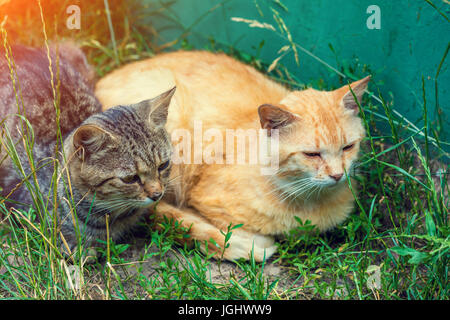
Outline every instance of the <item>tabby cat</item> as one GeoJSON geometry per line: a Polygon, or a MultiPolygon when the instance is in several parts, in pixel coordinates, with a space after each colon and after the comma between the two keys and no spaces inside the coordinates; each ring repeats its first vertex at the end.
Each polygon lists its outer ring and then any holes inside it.
{"type": "MultiPolygon", "coordinates": [[[[297,218],[304,222],[308,220],[320,230],[325,231],[343,222],[352,210],[354,199],[347,183],[347,176],[356,160],[365,131],[361,120],[358,116],[359,109],[355,98],[360,102],[367,87],[369,76],[333,91],[319,91],[310,88],[302,91],[291,91],[270,79],[253,68],[225,55],[199,51],[181,51],[160,55],[150,59],[133,63],[116,70],[99,81],[96,87],[96,94],[105,109],[117,103],[132,103],[176,85],[177,93],[172,101],[168,118],[167,129],[173,134],[184,128],[195,136],[195,123],[200,121],[204,131],[213,128],[222,132],[232,129],[267,129],[267,144],[275,144],[275,138],[279,138],[279,169],[269,175],[261,173],[262,164],[210,163],[203,162],[199,164],[183,162],[173,167],[172,173],[173,177],[179,176],[179,183],[173,195],[167,195],[156,209],[157,217],[165,216],[181,221],[183,226],[190,227],[192,238],[205,242],[211,239],[224,248],[224,234],[230,224],[243,226],[233,230],[229,245],[222,255],[227,259],[248,258],[252,249],[256,260],[268,258],[276,251],[274,236],[281,235],[298,226],[297,218]]],[[[229,150],[224,148],[215,151],[218,159],[225,159],[229,150]]],[[[222,251],[209,241],[209,250],[222,251]]],[[[173,136],[174,151],[180,142],[173,136]]],[[[204,136],[202,145],[207,145],[208,141],[204,136]]]]}
{"type": "MultiPolygon", "coordinates": [[[[81,240],[86,247],[96,246],[95,239],[106,240],[106,217],[109,216],[109,230],[111,238],[115,240],[133,228],[149,207],[153,206],[164,194],[170,172],[171,143],[164,126],[167,119],[168,108],[174,89],[168,91],[152,99],[148,99],[135,104],[115,107],[101,113],[100,105],[93,92],[92,76],[86,63],[83,53],[78,48],[62,46],[59,57],[61,129],[64,139],[64,149],[59,157],[57,193],[57,216],[65,251],[70,254],[81,240]]],[[[8,71],[1,74],[2,118],[6,119],[2,133],[2,154],[14,154],[6,136],[8,132],[16,145],[18,160],[13,164],[8,155],[1,165],[0,185],[3,189],[3,196],[7,196],[7,206],[27,210],[32,204],[41,217],[44,212],[52,212],[51,182],[55,168],[56,119],[48,63],[44,50],[16,46],[12,51],[22,94],[23,110],[29,120],[35,135],[35,143],[32,150],[40,193],[25,185],[32,172],[21,136],[25,133],[19,120],[14,91],[8,71]]],[[[0,66],[6,68],[7,61],[2,60],[0,66]]]]}
{"type": "Polygon", "coordinates": [[[64,183],[58,183],[59,210],[62,223],[61,230],[67,242],[71,244],[71,252],[78,240],[71,214],[75,209],[78,219],[79,231],[88,247],[97,239],[105,240],[107,235],[106,216],[109,216],[109,233],[112,239],[116,240],[132,229],[148,210],[145,209],[155,205],[163,196],[169,181],[171,165],[170,159],[172,150],[169,135],[164,128],[167,118],[168,109],[174,88],[152,99],[125,106],[117,106],[106,111],[92,116],[66,138],[64,144],[66,159],[74,155],[67,165],[70,176],[71,191],[70,202],[67,187],[69,180],[64,176],[64,183]]]}

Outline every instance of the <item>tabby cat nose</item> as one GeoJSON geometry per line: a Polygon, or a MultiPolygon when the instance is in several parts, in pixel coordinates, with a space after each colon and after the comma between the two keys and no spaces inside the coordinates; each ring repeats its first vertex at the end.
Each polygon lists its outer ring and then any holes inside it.
{"type": "Polygon", "coordinates": [[[160,199],[162,195],[162,192],[155,192],[151,194],[150,197],[153,201],[156,201],[160,199]]]}
{"type": "Polygon", "coordinates": [[[342,173],[340,174],[331,175],[329,176],[337,182],[342,178],[343,174],[342,173]]]}

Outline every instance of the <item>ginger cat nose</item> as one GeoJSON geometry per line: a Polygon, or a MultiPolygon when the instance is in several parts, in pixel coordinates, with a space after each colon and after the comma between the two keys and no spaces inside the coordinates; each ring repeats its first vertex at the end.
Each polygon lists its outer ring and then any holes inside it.
{"type": "Polygon", "coordinates": [[[329,175],[329,176],[337,182],[343,177],[343,173],[339,173],[341,174],[329,175]]]}

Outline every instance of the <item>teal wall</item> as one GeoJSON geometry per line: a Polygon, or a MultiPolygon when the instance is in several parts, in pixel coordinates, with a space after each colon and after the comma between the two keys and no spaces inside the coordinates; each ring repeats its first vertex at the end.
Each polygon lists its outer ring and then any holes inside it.
{"type": "MultiPolygon", "coordinates": [[[[278,11],[291,33],[294,41],[333,67],[345,72],[346,67],[354,68],[356,76],[367,75],[369,71],[363,66],[367,64],[376,76],[374,80],[385,98],[394,102],[394,108],[420,127],[423,101],[422,92],[422,76],[424,76],[427,102],[430,116],[433,120],[436,112],[435,84],[436,72],[450,42],[450,22],[445,18],[450,16],[450,5],[441,0],[431,0],[438,10],[423,0],[281,0],[287,11],[274,0],[231,0],[225,1],[203,0],[180,0],[176,1],[162,0],[146,0],[153,6],[165,5],[169,8],[162,13],[167,16],[151,20],[153,24],[159,32],[159,41],[163,43],[176,39],[185,33],[186,39],[197,48],[205,46],[211,37],[218,42],[231,45],[252,55],[256,55],[260,43],[265,40],[259,56],[264,61],[269,63],[277,57],[277,51],[288,42],[271,31],[257,28],[250,28],[244,23],[231,21],[231,17],[238,17],[266,22],[276,26],[271,7],[278,11]],[[370,15],[365,11],[369,5],[378,5],[381,11],[381,29],[367,29],[366,22],[370,15]]],[[[292,52],[285,56],[281,61],[301,82],[314,84],[320,77],[333,86],[340,85],[338,76],[321,63],[303,52],[299,51],[299,67],[295,62],[292,52]]],[[[440,107],[444,110],[443,121],[443,139],[449,142],[450,87],[449,56],[441,67],[438,79],[438,100],[440,107]]]]}

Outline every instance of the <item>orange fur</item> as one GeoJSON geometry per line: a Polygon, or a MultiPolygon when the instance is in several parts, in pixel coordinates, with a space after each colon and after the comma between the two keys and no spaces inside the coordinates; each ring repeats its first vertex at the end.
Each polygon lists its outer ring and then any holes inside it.
{"type": "MultiPolygon", "coordinates": [[[[280,130],[279,171],[271,176],[261,175],[259,164],[253,165],[221,164],[173,165],[172,177],[180,176],[173,195],[165,197],[165,201],[159,204],[157,214],[183,221],[183,226],[191,226],[191,237],[200,240],[214,239],[218,244],[223,245],[223,236],[219,230],[225,231],[229,224],[244,224],[241,228],[235,229],[224,255],[225,259],[247,258],[253,248],[256,261],[269,257],[275,250],[272,236],[285,233],[297,225],[296,216],[304,221],[309,220],[323,232],[344,221],[353,208],[353,197],[343,177],[339,183],[333,184],[333,178],[350,170],[359,150],[359,143],[364,136],[364,131],[348,86],[328,92],[309,89],[302,91],[291,91],[269,79],[254,69],[225,55],[198,51],[190,52],[179,51],[160,55],[150,59],[130,64],[115,71],[100,80],[96,89],[97,96],[105,108],[119,104],[130,104],[153,96],[177,84],[177,90],[170,106],[167,127],[169,133],[180,127],[193,131],[193,120],[202,120],[203,129],[216,128],[223,132],[227,129],[259,129],[263,126],[274,125],[264,117],[287,117],[280,130]],[[304,177],[313,178],[318,185],[303,194],[283,200],[291,185],[304,177]],[[306,155],[313,152],[320,153],[320,158],[306,155]]],[[[369,78],[350,84],[356,96],[360,100],[369,78]]],[[[222,156],[227,156],[224,149],[222,156]]]]}

